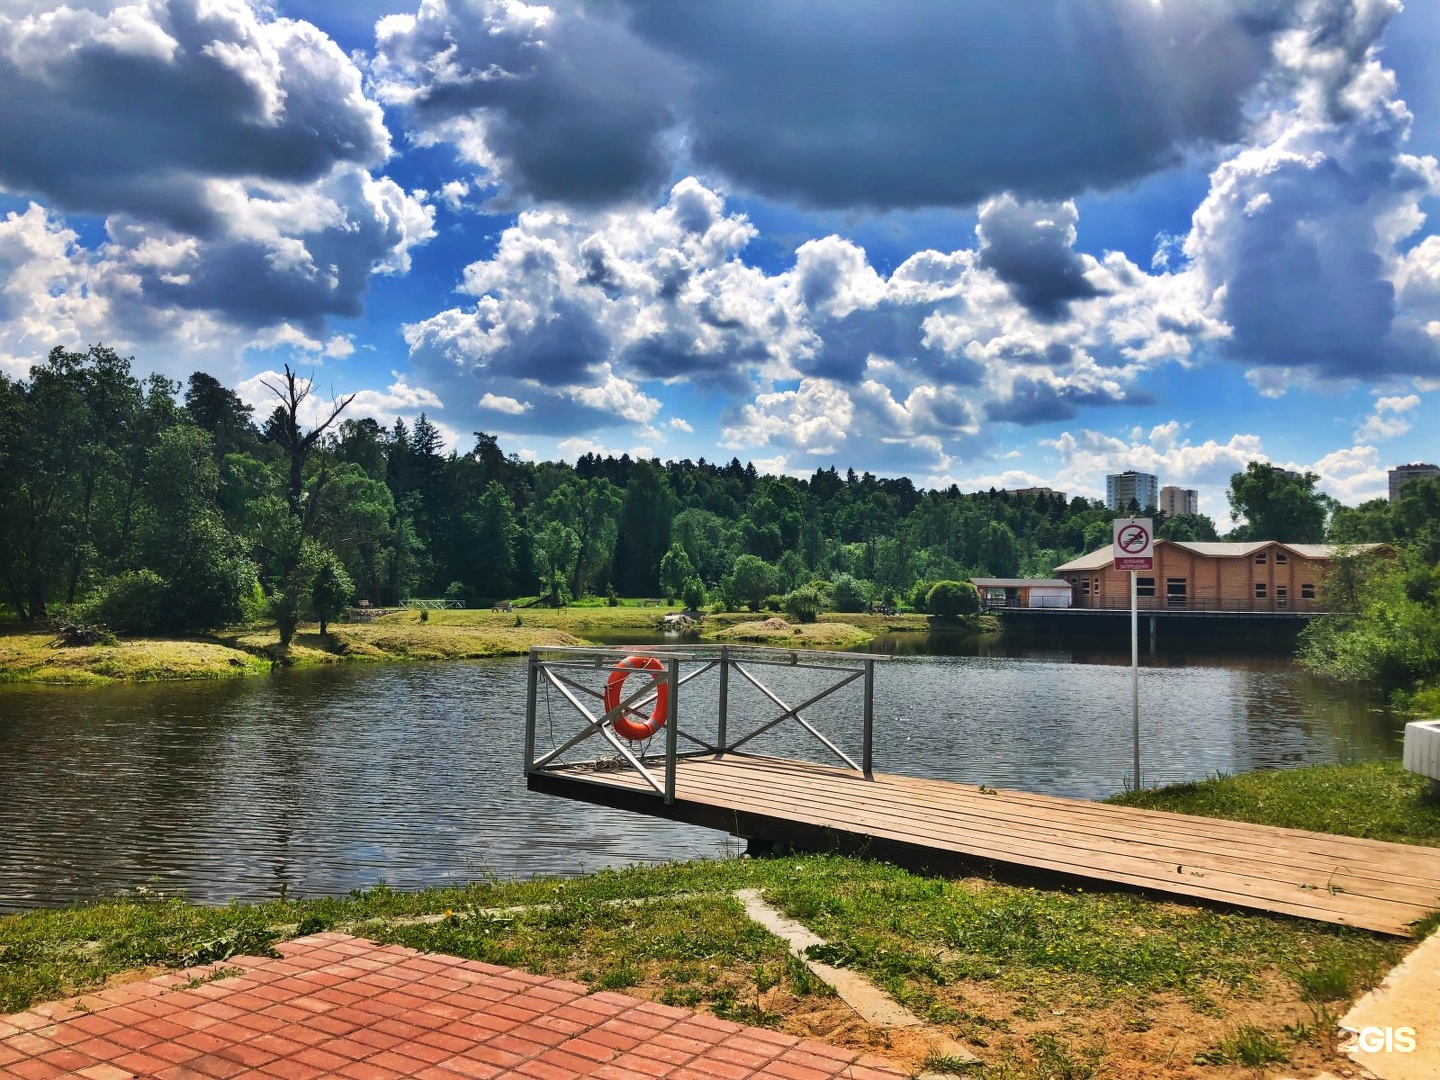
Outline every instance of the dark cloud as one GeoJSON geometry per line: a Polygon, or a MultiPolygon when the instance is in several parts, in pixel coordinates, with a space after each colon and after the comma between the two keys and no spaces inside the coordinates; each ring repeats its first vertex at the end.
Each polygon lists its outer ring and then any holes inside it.
{"type": "Polygon", "coordinates": [[[697,158],[760,193],[822,207],[968,206],[1002,190],[1049,199],[1120,184],[1177,162],[1187,145],[1232,141],[1243,129],[1242,102],[1268,65],[1271,39],[1295,4],[1275,0],[1217,0],[1159,5],[1146,0],[974,0],[961,4],[830,3],[825,0],[747,0],[715,5],[677,5],[667,0],[628,0],[637,34],[689,60],[696,80],[687,115],[697,158]]]}
{"type": "Polygon", "coordinates": [[[430,238],[433,214],[418,198],[369,171],[389,159],[390,144],[380,107],[364,95],[360,71],[325,34],[307,23],[272,18],[264,7],[241,0],[154,0],[125,4],[96,0],[93,8],[72,5],[0,21],[0,189],[43,201],[48,209],[105,215],[108,242],[74,254],[95,267],[93,290],[109,299],[116,331],[162,335],[177,312],[204,311],[240,328],[254,328],[289,321],[318,333],[326,316],[357,316],[373,273],[407,269],[409,248],[430,238]]]}
{"type": "Polygon", "coordinates": [[[1241,133],[1243,100],[1268,67],[1273,35],[1290,23],[1296,0],[1198,0],[1160,5],[1148,0],[999,0],[903,5],[873,0],[836,4],[827,0],[733,0],[720,4],[678,4],[670,0],[620,0],[598,5],[552,4],[548,19],[518,5],[473,5],[443,0],[426,4],[415,18],[382,22],[374,71],[386,99],[405,106],[423,139],[449,139],[521,196],[589,204],[654,196],[672,174],[681,140],[698,167],[721,172],[760,194],[819,207],[969,206],[1003,190],[1048,199],[1121,184],[1175,163],[1191,145],[1230,142],[1241,133]]]}
{"type": "Polygon", "coordinates": [[[986,418],[991,421],[1012,423],[1024,426],[1075,419],[1087,407],[1152,404],[1154,400],[1148,393],[1101,389],[1089,390],[1071,385],[1056,385],[1044,380],[1023,378],[1015,380],[1009,396],[991,401],[985,407],[986,418]]]}
{"type": "Polygon", "coordinates": [[[674,107],[686,84],[677,64],[628,32],[621,22],[576,6],[562,4],[556,17],[517,5],[477,5],[441,0],[424,5],[413,20],[380,23],[373,69],[382,97],[404,108],[408,122],[426,138],[450,138],[470,157],[491,168],[514,192],[530,198],[588,205],[652,197],[672,173],[663,135],[675,122],[674,107]]]}
{"type": "Polygon", "coordinates": [[[1223,356],[1263,367],[1302,369],[1324,378],[1372,380],[1390,374],[1440,374],[1440,348],[1423,327],[1429,316],[1405,310],[1397,301],[1396,266],[1409,280],[1432,278],[1431,255],[1422,244],[1406,256],[1399,248],[1424,220],[1420,200],[1440,193],[1440,172],[1434,159],[1408,154],[1410,116],[1389,73],[1380,66],[1374,45],[1397,4],[1315,5],[1304,27],[1306,50],[1287,53],[1273,78],[1294,100],[1282,123],[1271,121],[1272,140],[1222,163],[1213,173],[1210,193],[1197,211],[1184,251],[1231,332],[1219,346],[1223,356]]]}
{"type": "Polygon", "coordinates": [[[203,183],[212,178],[256,178],[297,183],[317,180],[342,161],[372,167],[389,157],[389,141],[378,106],[363,97],[358,70],[323,33],[305,23],[262,23],[241,0],[201,5],[192,0],[167,0],[103,13],[80,8],[0,22],[0,132],[0,184],[14,193],[42,196],[59,209],[104,214],[124,211],[201,237],[216,232],[223,214],[208,200],[203,183]]]}
{"type": "Polygon", "coordinates": [[[1020,202],[1008,195],[989,201],[980,208],[978,231],[981,240],[979,263],[992,271],[1009,286],[1013,296],[1039,320],[1053,323],[1069,314],[1069,301],[1102,295],[1085,277],[1085,262],[1074,250],[1078,213],[1073,203],[1020,202]]]}

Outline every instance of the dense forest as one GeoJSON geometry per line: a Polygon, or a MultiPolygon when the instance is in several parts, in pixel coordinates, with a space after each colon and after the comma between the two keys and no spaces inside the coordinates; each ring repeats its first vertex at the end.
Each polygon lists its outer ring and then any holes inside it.
{"type": "MultiPolygon", "coordinates": [[[[121,631],[206,629],[250,618],[271,617],[287,642],[299,619],[333,620],[360,599],[381,607],[408,597],[450,597],[474,604],[525,596],[563,604],[585,596],[669,596],[700,605],[759,606],[767,597],[818,583],[829,608],[854,611],[873,601],[922,608],[932,582],[975,576],[1048,576],[1057,564],[1109,542],[1112,515],[1099,502],[1056,494],[919,490],[909,480],[824,468],[805,479],[760,475],[751,464],[582,456],[576,463],[528,462],[502,452],[494,436],[478,432],[468,452],[444,452],[438,430],[423,414],[412,426],[344,416],[347,398],[316,408],[309,383],[289,372],[273,386],[274,408],[262,418],[213,377],[197,371],[184,387],[159,376],[138,379],[130,360],[98,345],[82,353],[56,349],[23,380],[0,379],[0,483],[6,512],[0,524],[0,566],[7,605],[25,621],[76,610],[121,631]]],[[[1314,491],[1315,480],[1254,464],[1231,483],[1231,507],[1252,523],[1228,535],[1292,540],[1393,539],[1410,529],[1382,500],[1354,509],[1336,507],[1314,491]]],[[[1161,538],[1217,539],[1211,519],[1189,515],[1159,522],[1161,538]]]]}

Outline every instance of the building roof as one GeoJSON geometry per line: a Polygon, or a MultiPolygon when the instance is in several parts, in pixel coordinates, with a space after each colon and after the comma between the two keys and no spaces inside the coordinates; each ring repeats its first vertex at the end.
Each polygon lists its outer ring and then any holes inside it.
{"type": "Polygon", "coordinates": [[[1069,590],[1072,586],[1069,582],[1059,578],[1043,579],[997,578],[988,578],[974,577],[968,580],[979,589],[994,588],[1030,588],[1043,587],[1069,590]]]}
{"type": "MultiPolygon", "coordinates": [[[[1248,556],[1262,549],[1276,547],[1293,553],[1300,557],[1315,560],[1330,559],[1341,545],[1325,544],[1292,544],[1273,541],[1239,542],[1190,542],[1157,540],[1156,545],[1169,544],[1202,556],[1214,558],[1239,558],[1248,556]]],[[[1109,567],[1113,562],[1113,546],[1107,546],[1079,557],[1056,568],[1055,573],[1099,570],[1109,567]]],[[[1362,553],[1368,553],[1389,547],[1381,543],[1349,544],[1351,550],[1362,553]]]]}

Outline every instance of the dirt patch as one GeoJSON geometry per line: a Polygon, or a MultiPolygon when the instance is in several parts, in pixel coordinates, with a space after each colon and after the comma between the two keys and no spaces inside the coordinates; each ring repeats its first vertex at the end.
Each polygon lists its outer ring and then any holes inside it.
{"type": "MultiPolygon", "coordinates": [[[[1277,973],[1264,973],[1253,993],[1236,994],[1215,986],[1201,1000],[1166,994],[1125,997],[1104,1002],[1088,1001],[1059,985],[1038,985],[1032,990],[1011,990],[989,981],[966,980],[935,989],[935,1004],[950,1008],[954,1021],[922,1028],[886,1029],[869,1025],[837,997],[827,994],[796,994],[785,980],[757,995],[754,981],[739,972],[712,971],[702,978],[706,998],[725,986],[735,993],[735,1004],[717,1009],[709,1000],[687,1000],[686,989],[659,965],[646,965],[638,982],[619,991],[643,999],[677,1005],[885,1057],[913,1073],[923,1069],[943,1036],[973,1049],[991,1070],[983,1074],[1007,1080],[1068,1076],[1113,1080],[1258,1080],[1268,1077],[1312,1076],[1327,1071],[1342,1078],[1361,1075],[1335,1047],[1335,1018],[1344,1008],[1337,1003],[1327,1012],[1299,999],[1293,981],[1277,973]],[[1268,1033],[1289,1059],[1263,1066],[1197,1063],[1197,1058],[1211,1055],[1244,1024],[1268,1033]]],[[[563,976],[584,981],[591,972],[569,971],[563,976]]]]}

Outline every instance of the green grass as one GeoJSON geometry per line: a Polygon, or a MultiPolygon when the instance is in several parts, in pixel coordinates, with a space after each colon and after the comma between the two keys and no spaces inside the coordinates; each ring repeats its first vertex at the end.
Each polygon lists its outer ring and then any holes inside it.
{"type": "Polygon", "coordinates": [[[1277,1037],[1253,1025],[1239,1025],[1235,1030],[1221,1040],[1214,1050],[1197,1056],[1196,1064],[1209,1065],[1220,1065],[1233,1064],[1256,1068],[1270,1064],[1287,1063],[1291,1057],[1277,1037]]]}
{"type": "Polygon", "coordinates": [[[1316,996],[1357,992],[1402,954],[1404,943],[1360,932],[1278,918],[1195,909],[1121,894],[1023,889],[975,879],[928,878],[879,863],[828,856],[795,856],[780,859],[707,861],[600,873],[579,879],[494,882],[412,893],[377,888],[346,897],[205,908],[174,898],[134,898],[0,917],[0,1013],[94,986],[117,972],[154,965],[177,967],[267,948],[275,940],[330,928],[352,929],[371,937],[551,974],[567,974],[597,988],[649,984],[664,999],[727,1014],[758,1012],[764,987],[782,984],[797,996],[825,994],[776,939],[748,920],[730,890],[759,886],[773,902],[832,942],[820,960],[855,967],[937,1022],[955,1019],[942,988],[965,979],[1098,1001],[1171,989],[1202,1002],[1216,988],[1248,992],[1265,969],[1284,970],[1316,996]],[[405,925],[406,916],[446,914],[438,923],[405,925]],[[497,914],[485,910],[531,904],[530,910],[497,914]]]}
{"type": "Polygon", "coordinates": [[[1364,932],[1276,918],[1168,904],[1121,893],[1025,889],[972,879],[957,880],[914,875],[883,864],[812,859],[795,861],[766,891],[771,899],[830,943],[815,958],[861,970],[912,1008],[938,1022],[950,1022],[955,1005],[944,988],[964,980],[989,982],[1002,989],[1096,1003],[1124,996],[1169,992],[1203,1005],[1216,991],[1242,995],[1260,990],[1262,974],[1279,971],[1300,989],[1303,977],[1317,994],[1337,987],[1343,971],[1347,994],[1366,987],[1401,954],[1406,946],[1364,932]]]}
{"type": "Polygon", "coordinates": [[[1250,773],[1121,794],[1107,800],[1116,804],[1412,844],[1440,845],[1440,802],[1428,794],[1426,779],[1403,770],[1397,761],[1340,766],[1319,766],[1250,773]]]}

